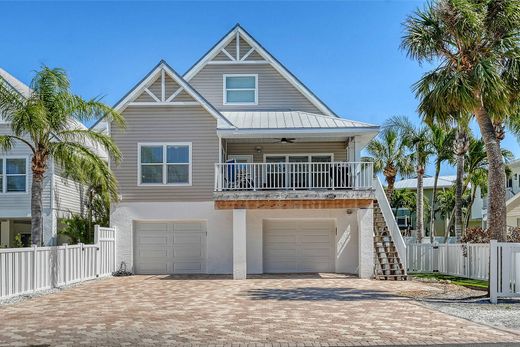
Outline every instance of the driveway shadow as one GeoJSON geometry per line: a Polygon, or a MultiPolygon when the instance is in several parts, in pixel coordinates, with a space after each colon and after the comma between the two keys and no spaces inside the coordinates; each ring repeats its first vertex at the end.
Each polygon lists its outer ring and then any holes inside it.
{"type": "Polygon", "coordinates": [[[397,300],[402,301],[407,299],[387,292],[374,290],[362,290],[350,288],[334,288],[312,287],[300,287],[298,288],[288,288],[284,289],[276,288],[257,288],[246,291],[246,295],[253,300],[268,300],[291,301],[350,301],[373,300],[397,300]]]}

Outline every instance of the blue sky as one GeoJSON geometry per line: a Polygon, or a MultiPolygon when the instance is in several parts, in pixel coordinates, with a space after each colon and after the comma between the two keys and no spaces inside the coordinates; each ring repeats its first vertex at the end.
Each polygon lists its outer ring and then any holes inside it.
{"type": "MultiPolygon", "coordinates": [[[[0,66],[24,82],[29,83],[34,70],[43,64],[62,67],[68,71],[75,92],[85,97],[104,96],[104,101],[113,105],[162,58],[182,74],[234,25],[239,23],[336,112],[346,118],[381,124],[392,115],[405,115],[419,123],[416,112],[417,102],[410,87],[429,68],[409,59],[399,48],[403,20],[425,1],[241,2],[46,2],[0,2],[0,66]]],[[[513,137],[509,136],[502,144],[517,154],[520,147],[513,137]]],[[[453,174],[453,168],[444,167],[443,174],[453,174]]]]}

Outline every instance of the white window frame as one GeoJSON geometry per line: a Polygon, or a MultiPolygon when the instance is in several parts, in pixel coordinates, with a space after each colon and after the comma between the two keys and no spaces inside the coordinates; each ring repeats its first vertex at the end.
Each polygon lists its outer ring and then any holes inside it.
{"type": "Polygon", "coordinates": [[[298,156],[303,157],[307,155],[308,159],[307,163],[311,163],[311,157],[316,156],[330,156],[331,158],[331,162],[334,162],[334,153],[291,153],[289,154],[264,154],[263,159],[264,163],[267,163],[266,160],[267,157],[285,157],[285,163],[289,163],[289,157],[296,156],[298,156]]]}
{"type": "MultiPolygon", "coordinates": [[[[24,194],[28,194],[29,190],[28,191],[29,179],[29,156],[12,156],[0,156],[0,160],[2,160],[2,175],[1,173],[2,179],[2,185],[0,188],[0,194],[19,195],[24,194]],[[7,192],[7,178],[8,176],[6,171],[7,165],[7,159],[25,159],[25,191],[15,192],[7,192]]],[[[14,175],[8,175],[11,176],[23,176],[20,174],[16,174],[14,175]]]]}
{"type": "MultiPolygon", "coordinates": [[[[137,178],[138,186],[150,187],[151,186],[192,186],[192,167],[193,163],[192,156],[192,142],[171,142],[167,143],[161,142],[160,143],[154,142],[147,142],[143,143],[138,143],[137,178]],[[166,161],[167,151],[167,146],[189,146],[189,179],[188,183],[167,183],[167,166],[175,163],[168,164],[166,161]],[[141,178],[141,169],[142,165],[141,160],[141,147],[145,147],[150,146],[163,146],[163,158],[162,163],[155,163],[157,165],[162,165],[163,183],[142,183],[141,178]]],[[[186,165],[186,163],[182,163],[182,165],[186,165]]],[[[149,163],[153,165],[154,163],[149,163]]]]}
{"type": "MultiPolygon", "coordinates": [[[[223,105],[258,105],[258,74],[223,74],[223,105]],[[226,85],[226,81],[227,77],[254,77],[255,79],[255,98],[254,102],[228,102],[227,99],[227,93],[228,89],[226,85]]],[[[252,90],[249,88],[245,89],[230,89],[233,90],[252,90]]]]}

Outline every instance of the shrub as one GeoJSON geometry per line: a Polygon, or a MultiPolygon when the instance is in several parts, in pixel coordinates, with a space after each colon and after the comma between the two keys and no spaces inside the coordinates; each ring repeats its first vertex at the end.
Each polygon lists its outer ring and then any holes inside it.
{"type": "MultiPolygon", "coordinates": [[[[461,239],[461,243],[489,243],[491,239],[491,235],[488,229],[484,229],[480,227],[474,227],[472,228],[467,228],[462,238],[461,239]]],[[[508,231],[507,242],[520,242],[520,227],[510,227],[508,231]]]]}

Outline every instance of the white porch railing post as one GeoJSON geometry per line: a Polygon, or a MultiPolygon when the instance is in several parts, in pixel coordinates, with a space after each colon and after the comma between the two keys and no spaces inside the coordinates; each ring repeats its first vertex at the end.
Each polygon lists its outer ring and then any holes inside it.
{"type": "Polygon", "coordinates": [[[498,249],[496,240],[490,240],[490,261],[489,265],[490,269],[489,268],[490,274],[489,272],[490,284],[490,299],[491,303],[495,304],[497,303],[498,283],[498,257],[498,249]]]}
{"type": "Polygon", "coordinates": [[[64,266],[63,275],[63,279],[64,285],[66,285],[68,281],[68,251],[69,253],[68,245],[66,242],[63,246],[64,253],[63,254],[63,268],[64,266]]]}
{"type": "Polygon", "coordinates": [[[80,256],[79,276],[79,280],[82,280],[84,277],[85,270],[84,272],[85,254],[83,244],[84,243],[79,243],[78,246],[79,246],[80,256]]]}
{"type": "Polygon", "coordinates": [[[95,225],[94,230],[94,241],[96,248],[96,258],[95,256],[96,262],[96,272],[95,276],[98,277],[100,276],[101,268],[101,245],[99,241],[100,235],[100,227],[99,225],[95,225]]]}
{"type": "Polygon", "coordinates": [[[33,244],[32,247],[33,260],[32,265],[33,263],[32,269],[33,273],[32,274],[32,290],[35,291],[36,291],[37,285],[37,276],[38,272],[37,269],[38,265],[38,261],[37,252],[38,252],[37,245],[33,244]]]}

